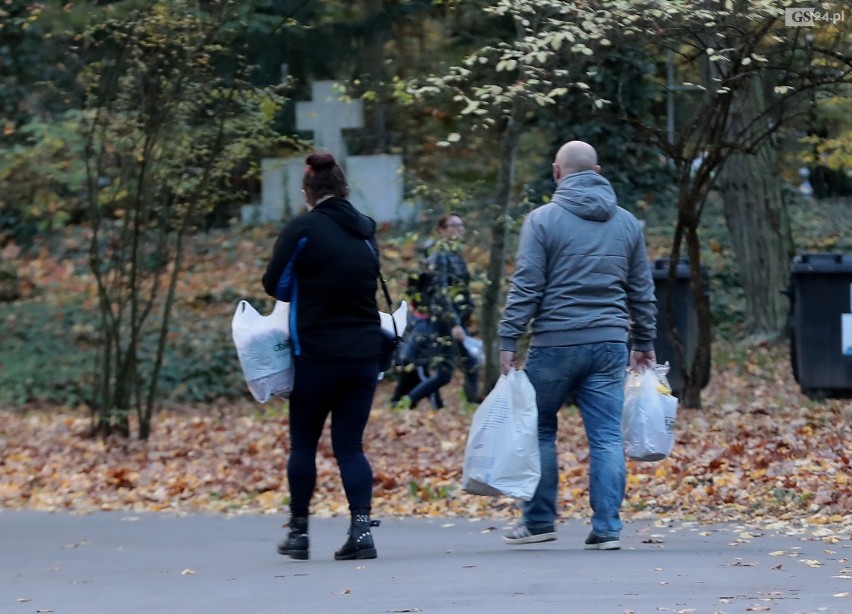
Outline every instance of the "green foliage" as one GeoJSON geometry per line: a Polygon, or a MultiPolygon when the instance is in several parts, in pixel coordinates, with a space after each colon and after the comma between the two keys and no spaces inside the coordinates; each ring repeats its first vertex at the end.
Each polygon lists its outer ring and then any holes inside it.
{"type": "MultiPolygon", "coordinates": [[[[672,212],[675,208],[676,196],[672,173],[664,162],[661,149],[647,140],[639,128],[641,124],[662,126],[662,90],[649,78],[657,69],[650,56],[639,50],[616,48],[577,67],[577,71],[584,72],[593,91],[609,102],[599,108],[589,103],[586,94],[572,90],[566,93],[557,106],[545,107],[537,112],[538,120],[548,137],[547,153],[551,158],[562,144],[569,140],[583,140],[596,146],[602,172],[613,185],[621,205],[642,218],[652,209],[672,212]]],[[[539,197],[548,196],[553,189],[549,164],[545,164],[539,181],[532,184],[539,197]]]]}
{"type": "MultiPolygon", "coordinates": [[[[8,0],[0,6],[0,62],[8,72],[0,84],[4,138],[0,154],[0,243],[54,230],[89,213],[101,218],[96,244],[104,279],[111,278],[115,312],[128,307],[129,271],[148,278],[134,289],[143,306],[150,295],[164,301],[167,286],[155,277],[176,271],[175,230],[192,231],[214,207],[244,202],[246,178],[256,177],[255,161],[261,153],[290,150],[268,128],[291,106],[265,84],[281,82],[283,62],[303,99],[313,78],[348,79],[350,95],[363,97],[368,114],[368,134],[348,139],[351,153],[398,152],[405,156],[408,196],[422,203],[424,215],[416,229],[430,232],[436,213],[458,208],[468,220],[471,244],[483,249],[490,245],[489,224],[506,219],[509,255],[520,218],[550,192],[549,157],[566,138],[584,138],[598,147],[604,174],[614,182],[622,203],[646,221],[659,251],[671,246],[676,212],[665,188],[669,170],[657,163],[657,147],[668,148],[655,54],[673,48],[679,65],[696,82],[706,63],[722,70],[732,85],[766,71],[780,84],[769,97],[777,109],[802,111],[801,97],[815,101],[816,150],[833,164],[848,157],[847,90],[822,91],[815,62],[806,63],[796,29],[782,29],[776,3],[758,2],[745,22],[719,2],[607,3],[594,13],[584,5],[556,0],[521,2],[403,2],[266,0],[246,3],[131,0],[97,4],[8,0]],[[500,128],[516,96],[526,100],[511,202],[499,216],[494,213],[500,128]],[[765,41],[737,40],[716,53],[706,50],[706,37],[766,19],[774,19],[777,29],[765,41]],[[137,229],[144,242],[131,259],[122,250],[137,229]],[[435,73],[447,77],[413,87],[408,78],[435,73]],[[82,161],[88,156],[91,165],[88,177],[82,161]],[[90,196],[92,211],[81,209],[90,196]]],[[[157,393],[163,398],[200,399],[245,392],[218,316],[208,329],[193,322],[173,321],[157,393]]],[[[719,335],[741,333],[744,299],[724,218],[710,203],[701,222],[702,260],[710,271],[712,316],[719,335]]],[[[848,205],[839,203],[824,218],[809,215],[807,204],[791,209],[799,250],[849,250],[848,205]]],[[[697,103],[675,132],[688,135],[668,151],[672,160],[683,167],[709,137],[706,108],[697,103]]],[[[156,328],[141,333],[142,381],[151,376],[149,361],[157,361],[156,328]]],[[[35,309],[31,326],[60,333],[59,324],[35,309]]],[[[84,398],[61,390],[88,379],[68,374],[58,385],[57,397],[84,398]]],[[[834,28],[818,31],[815,49],[838,43],[834,28]]],[[[34,368],[38,342],[16,346],[34,368]]],[[[24,382],[26,370],[11,360],[2,368],[24,382]]],[[[90,339],[79,351],[83,362],[95,360],[90,339]]],[[[706,97],[724,106],[727,85],[706,97]]],[[[27,398],[27,389],[11,383],[15,398],[27,398]]],[[[103,331],[103,323],[91,321],[91,330],[103,331]]]]}
{"type": "MultiPolygon", "coordinates": [[[[17,302],[0,304],[0,324],[5,332],[0,347],[0,404],[15,406],[27,403],[55,403],[75,407],[92,402],[92,390],[97,361],[98,323],[96,314],[78,304],[53,305],[45,303],[17,302]]],[[[162,401],[172,403],[199,403],[221,398],[240,398],[248,395],[230,335],[226,333],[227,319],[192,316],[177,321],[173,327],[173,338],[166,351],[157,394],[162,401]]],[[[143,381],[150,381],[153,355],[156,351],[156,336],[148,335],[142,341],[139,353],[143,360],[140,376],[143,381]]]]}
{"type": "Polygon", "coordinates": [[[410,497],[421,502],[426,502],[446,499],[451,497],[455,489],[451,486],[444,484],[434,487],[427,483],[419,483],[413,479],[408,481],[408,492],[410,497]]]}
{"type": "MultiPolygon", "coordinates": [[[[159,397],[173,402],[200,402],[244,396],[246,388],[232,340],[228,332],[227,323],[221,320],[202,317],[198,314],[184,318],[178,317],[171,327],[173,339],[169,345],[164,360],[159,383],[159,397]]],[[[153,363],[152,357],[145,363],[153,363]]]]}
{"type": "Polygon", "coordinates": [[[87,389],[91,382],[94,354],[91,343],[93,339],[91,314],[81,309],[79,305],[62,305],[11,303],[0,303],[0,325],[4,331],[0,354],[0,403],[18,405],[30,402],[49,402],[75,406],[86,401],[87,389]]]}
{"type": "Polygon", "coordinates": [[[805,198],[792,190],[788,195],[788,205],[797,253],[806,252],[833,252],[852,253],[852,199],[846,198],[825,199],[816,201],[805,198]]]}
{"type": "Polygon", "coordinates": [[[178,214],[207,209],[230,190],[230,177],[252,151],[276,138],[269,128],[272,113],[283,101],[271,91],[249,87],[242,72],[220,74],[218,64],[243,61],[228,48],[229,31],[218,31],[215,21],[175,4],[167,10],[162,3],[132,22],[100,24],[87,35],[92,47],[85,52],[102,56],[89,64],[82,77],[89,94],[88,146],[101,188],[97,193],[100,206],[124,208],[143,192],[147,203],[168,203],[178,214]]]}
{"type": "Polygon", "coordinates": [[[46,121],[41,118],[34,118],[20,128],[18,133],[25,141],[0,149],[0,181],[5,187],[0,202],[0,234],[4,233],[19,242],[26,242],[35,233],[49,232],[62,227],[70,220],[80,221],[85,206],[82,197],[86,179],[86,171],[83,157],[84,143],[80,133],[81,112],[70,110],[59,115],[55,121],[46,121]]]}
{"type": "Polygon", "coordinates": [[[0,83],[0,125],[7,142],[17,142],[16,129],[37,117],[47,117],[67,109],[73,94],[73,83],[77,68],[67,50],[75,32],[80,30],[85,20],[95,18],[101,11],[96,7],[82,5],[76,9],[71,4],[54,0],[35,2],[28,0],[5,0],[0,6],[0,64],[3,68],[0,83]]]}
{"type": "MultiPolygon", "coordinates": [[[[87,177],[88,220],[92,228],[90,263],[98,291],[99,331],[98,374],[92,402],[101,432],[126,431],[126,412],[133,410],[139,417],[140,438],[147,438],[161,376],[197,395],[198,362],[166,363],[172,305],[182,266],[183,240],[220,201],[234,198],[233,177],[246,174],[245,161],[277,140],[271,122],[282,99],[272,90],[252,87],[246,78],[251,69],[233,44],[244,7],[227,0],[207,3],[201,11],[194,1],[155,2],[125,19],[109,19],[90,28],[81,39],[80,53],[86,67],[80,77],[86,93],[83,123],[87,177]]],[[[193,357],[199,352],[212,360],[205,372],[220,364],[224,348],[197,344],[193,357]]]]}

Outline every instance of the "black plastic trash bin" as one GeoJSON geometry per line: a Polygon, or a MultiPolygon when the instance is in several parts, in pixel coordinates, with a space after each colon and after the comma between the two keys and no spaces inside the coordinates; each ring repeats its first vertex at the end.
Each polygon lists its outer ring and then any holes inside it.
{"type": "MultiPolygon", "coordinates": [[[[658,259],[654,261],[652,271],[655,284],[655,293],[657,301],[657,334],[655,349],[658,363],[663,364],[668,360],[670,367],[668,378],[676,397],[684,387],[683,368],[690,369],[696,351],[698,338],[698,326],[697,315],[690,286],[691,274],[688,262],[684,260],[679,261],[676,270],[674,286],[670,285],[668,277],[670,259],[658,259]],[[686,366],[679,364],[670,332],[668,302],[670,293],[673,293],[674,322],[684,349],[686,366]]],[[[702,373],[700,385],[702,389],[708,384],[710,373],[708,364],[702,373]]],[[[702,267],[704,278],[705,294],[707,290],[706,269],[702,267]]]]}
{"type": "Polygon", "coordinates": [[[788,293],[791,303],[789,325],[791,360],[794,376],[803,393],[811,397],[852,397],[852,255],[839,253],[803,253],[795,257],[792,263],[788,293]]]}

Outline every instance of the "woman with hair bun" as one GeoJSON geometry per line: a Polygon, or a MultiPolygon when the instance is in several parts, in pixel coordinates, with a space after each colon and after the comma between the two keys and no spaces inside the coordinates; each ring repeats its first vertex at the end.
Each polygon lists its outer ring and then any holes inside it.
{"type": "Polygon", "coordinates": [[[334,554],[336,560],[371,559],[377,556],[370,528],[379,522],[370,520],[372,492],[372,470],[363,450],[362,438],[370,413],[378,378],[382,339],[376,294],[379,265],[374,220],[355,209],[347,199],[349,191],[344,174],[330,153],[313,153],[307,157],[302,186],[307,210],[291,219],[280,233],[262,281],[266,294],[290,304],[290,331],[295,370],[294,382],[289,402],[290,456],[286,467],[290,491],[289,536],[277,546],[280,554],[303,560],[309,558],[308,520],[311,499],[316,483],[316,449],[327,418],[331,414],[331,441],[352,518],[346,543],[334,554]]]}

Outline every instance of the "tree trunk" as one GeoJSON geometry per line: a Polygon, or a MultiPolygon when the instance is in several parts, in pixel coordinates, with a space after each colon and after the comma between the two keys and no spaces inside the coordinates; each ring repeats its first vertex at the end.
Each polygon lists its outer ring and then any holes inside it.
{"type": "Polygon", "coordinates": [[[690,273],[690,288],[696,315],[698,335],[695,345],[695,352],[688,363],[684,340],[676,327],[676,319],[674,315],[674,292],[669,292],[668,303],[663,308],[669,311],[670,330],[656,334],[669,334],[678,363],[682,366],[683,389],[680,394],[680,404],[688,408],[702,408],[701,393],[704,374],[709,371],[711,354],[712,324],[708,297],[705,290],[702,272],[700,241],[698,230],[710,175],[706,168],[691,182],[688,168],[682,167],[679,173],[678,217],[672,246],[671,267],[669,274],[669,286],[674,288],[674,275],[676,264],[680,259],[682,247],[685,241],[690,273]]]}
{"type": "MultiPolygon", "coordinates": [[[[701,392],[704,381],[704,375],[709,372],[711,357],[712,333],[712,327],[709,298],[705,290],[704,281],[701,267],[700,244],[696,223],[695,227],[688,228],[686,234],[687,251],[690,268],[690,287],[697,320],[698,338],[695,345],[695,351],[690,364],[686,365],[686,359],[682,357],[684,368],[684,385],[680,401],[683,406],[689,408],[702,408],[701,392]]],[[[679,352],[683,357],[683,348],[679,352]]]]}
{"type": "Polygon", "coordinates": [[[516,98],[510,115],[505,121],[502,131],[496,194],[491,227],[492,240],[487,271],[487,283],[483,295],[481,315],[483,341],[486,359],[484,378],[484,390],[490,390],[500,375],[499,353],[497,329],[503,305],[503,283],[505,275],[506,245],[506,224],[515,170],[515,163],[521,130],[522,102],[516,98]]]}
{"type": "MultiPolygon", "coordinates": [[[[788,308],[787,300],[781,293],[788,283],[790,261],[794,253],[788,214],[781,196],[781,183],[778,177],[777,156],[774,144],[765,138],[752,155],[733,154],[722,167],[718,183],[723,200],[726,224],[731,234],[739,278],[745,294],[747,332],[752,335],[778,336],[784,331],[788,308]]],[[[759,80],[753,79],[750,85],[741,90],[735,90],[731,113],[730,134],[749,133],[748,123],[764,111],[765,106],[762,85],[759,80]]]]}

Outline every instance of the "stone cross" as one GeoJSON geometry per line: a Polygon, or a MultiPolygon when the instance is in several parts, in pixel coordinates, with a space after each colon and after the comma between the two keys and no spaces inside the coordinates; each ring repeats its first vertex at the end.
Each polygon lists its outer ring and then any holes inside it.
{"type": "Polygon", "coordinates": [[[316,81],[312,87],[312,101],[296,103],[296,124],[298,129],[312,131],[314,136],[313,140],[317,149],[323,149],[331,153],[342,163],[346,156],[346,150],[342,130],[363,127],[363,112],[361,100],[342,101],[334,81],[316,81]]]}
{"type": "MultiPolygon", "coordinates": [[[[351,189],[350,200],[355,207],[381,224],[412,218],[414,214],[411,204],[403,202],[403,170],[402,159],[400,155],[347,156],[342,131],[348,128],[360,128],[363,124],[361,101],[342,101],[334,81],[317,81],[312,86],[313,100],[296,104],[296,128],[313,132],[315,149],[331,152],[346,173],[351,189]]],[[[304,202],[301,187],[305,154],[291,158],[267,158],[262,160],[262,191],[260,204],[244,206],[241,211],[243,224],[278,222],[303,210],[304,202]]]]}

